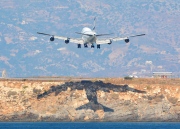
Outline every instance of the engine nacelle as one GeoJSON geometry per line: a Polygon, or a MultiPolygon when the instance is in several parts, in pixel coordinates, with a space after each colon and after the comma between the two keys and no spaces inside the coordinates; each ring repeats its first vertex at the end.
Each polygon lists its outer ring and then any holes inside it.
{"type": "Polygon", "coordinates": [[[69,39],[65,40],[65,43],[68,44],[69,43],[69,39]]]}
{"type": "Polygon", "coordinates": [[[110,40],[109,44],[108,42],[109,45],[112,44],[112,40],[110,40]]]}
{"type": "Polygon", "coordinates": [[[54,41],[55,39],[53,35],[50,39],[50,41],[54,41]]]}
{"type": "Polygon", "coordinates": [[[129,43],[130,40],[129,39],[125,39],[125,43],[129,43]]]}

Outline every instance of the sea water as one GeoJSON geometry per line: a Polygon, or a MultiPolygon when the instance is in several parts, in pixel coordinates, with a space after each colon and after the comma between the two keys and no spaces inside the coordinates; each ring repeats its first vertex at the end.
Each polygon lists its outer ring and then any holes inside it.
{"type": "Polygon", "coordinates": [[[22,122],[6,123],[2,122],[4,123],[0,123],[0,129],[180,129],[180,123],[176,123],[156,122],[158,123],[150,122],[113,122],[54,122],[56,123],[48,122],[22,122]]]}

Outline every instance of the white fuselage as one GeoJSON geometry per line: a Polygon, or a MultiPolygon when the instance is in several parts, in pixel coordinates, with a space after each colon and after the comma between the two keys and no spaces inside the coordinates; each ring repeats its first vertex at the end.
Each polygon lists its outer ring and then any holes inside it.
{"type": "Polygon", "coordinates": [[[97,40],[96,36],[96,32],[87,27],[84,27],[81,32],[82,33],[82,37],[84,44],[91,44],[96,43],[96,38],[97,40]],[[84,35],[83,36],[83,34],[84,34],[84,35]]]}

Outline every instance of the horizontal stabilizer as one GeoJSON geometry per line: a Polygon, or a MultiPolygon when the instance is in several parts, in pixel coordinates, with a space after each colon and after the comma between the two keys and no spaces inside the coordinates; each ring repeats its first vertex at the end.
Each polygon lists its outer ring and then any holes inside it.
{"type": "MultiPolygon", "coordinates": [[[[98,34],[95,36],[99,37],[97,36],[102,36],[111,35],[115,33],[111,33],[109,34],[98,34]]],[[[76,32],[75,33],[83,35],[92,36],[94,35],[91,34],[87,34],[76,32]]]]}
{"type": "Polygon", "coordinates": [[[94,36],[90,34],[78,33],[80,32],[75,32],[75,33],[83,35],[92,36],[94,36]]]}
{"type": "Polygon", "coordinates": [[[87,109],[85,110],[89,109],[93,110],[95,112],[98,110],[103,110],[105,112],[114,112],[114,110],[99,103],[95,103],[90,101],[90,102],[75,109],[78,110],[87,109]]]}
{"type": "Polygon", "coordinates": [[[114,34],[115,33],[111,33],[109,34],[99,34],[95,36],[105,36],[114,34]]]}

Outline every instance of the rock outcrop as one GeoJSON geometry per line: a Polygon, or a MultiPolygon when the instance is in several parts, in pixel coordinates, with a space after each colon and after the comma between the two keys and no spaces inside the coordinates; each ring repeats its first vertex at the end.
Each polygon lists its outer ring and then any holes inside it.
{"type": "Polygon", "coordinates": [[[129,81],[118,79],[106,79],[103,81],[98,81],[94,79],[89,80],[67,81],[58,80],[54,81],[50,81],[44,80],[45,81],[33,80],[13,80],[9,79],[5,80],[0,80],[0,121],[180,121],[180,80],[159,80],[151,79],[137,79],[129,81]]]}

